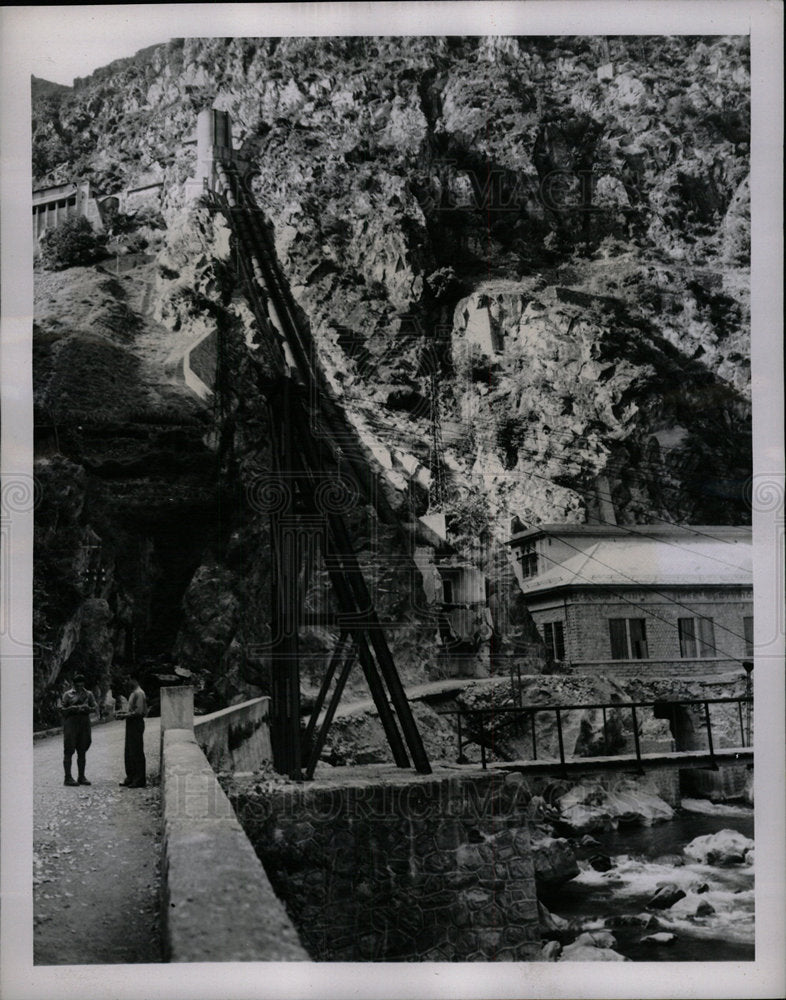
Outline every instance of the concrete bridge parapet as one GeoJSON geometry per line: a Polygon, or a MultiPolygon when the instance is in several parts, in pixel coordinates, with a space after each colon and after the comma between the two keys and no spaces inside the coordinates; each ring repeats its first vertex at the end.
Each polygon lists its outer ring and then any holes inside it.
{"type": "Polygon", "coordinates": [[[272,760],[272,753],[268,720],[270,697],[259,697],[205,716],[194,718],[194,731],[196,739],[214,770],[252,771],[264,763],[272,760]]]}
{"type": "Polygon", "coordinates": [[[260,862],[191,727],[173,724],[188,718],[190,688],[163,690],[162,695],[162,774],[163,795],[162,922],[164,958],[173,962],[247,961],[306,961],[310,959],[282,903],[276,896],[260,862]],[[169,693],[177,692],[168,706],[169,693]]]}

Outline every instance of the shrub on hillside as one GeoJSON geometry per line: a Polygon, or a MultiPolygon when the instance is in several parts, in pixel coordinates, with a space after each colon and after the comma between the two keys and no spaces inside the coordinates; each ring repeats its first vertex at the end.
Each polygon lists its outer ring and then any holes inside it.
{"type": "Polygon", "coordinates": [[[94,231],[89,221],[84,216],[67,220],[59,226],[46,232],[42,237],[40,243],[40,260],[42,265],[49,270],[60,270],[75,266],[90,265],[106,256],[106,237],[94,231]]]}

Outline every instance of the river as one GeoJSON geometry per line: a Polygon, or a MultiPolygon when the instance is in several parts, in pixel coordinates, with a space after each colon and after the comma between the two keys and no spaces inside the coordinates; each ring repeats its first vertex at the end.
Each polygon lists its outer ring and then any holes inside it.
{"type": "Polygon", "coordinates": [[[729,828],[753,839],[753,808],[729,804],[715,805],[696,800],[685,804],[700,811],[677,810],[673,820],[650,826],[620,827],[617,831],[593,834],[601,846],[579,851],[580,875],[542,897],[544,904],[554,913],[565,918],[582,931],[603,928],[605,918],[648,913],[655,915],[660,926],[644,929],[640,926],[611,927],[617,942],[615,950],[629,959],[643,961],[745,961],[754,959],[754,888],[753,865],[714,866],[687,861],[681,865],[675,858],[693,838],[729,828]],[[661,882],[674,883],[688,895],[667,910],[646,911],[646,905],[661,882]],[[586,859],[592,854],[603,853],[610,857],[614,866],[608,873],[596,872],[586,859]],[[677,935],[673,942],[664,946],[642,941],[643,936],[662,930],[677,935]],[[696,917],[696,907],[705,900],[715,911],[707,916],[696,917]],[[709,887],[702,893],[694,891],[704,883],[709,887]]]}

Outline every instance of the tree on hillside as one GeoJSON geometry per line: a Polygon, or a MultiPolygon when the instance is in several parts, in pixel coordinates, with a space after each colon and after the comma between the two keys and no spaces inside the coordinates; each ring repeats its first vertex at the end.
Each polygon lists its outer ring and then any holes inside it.
{"type": "Polygon", "coordinates": [[[54,229],[47,231],[40,240],[40,261],[45,268],[51,270],[60,270],[75,266],[90,265],[106,256],[106,237],[102,234],[96,233],[88,220],[83,217],[69,219],[54,229]]]}

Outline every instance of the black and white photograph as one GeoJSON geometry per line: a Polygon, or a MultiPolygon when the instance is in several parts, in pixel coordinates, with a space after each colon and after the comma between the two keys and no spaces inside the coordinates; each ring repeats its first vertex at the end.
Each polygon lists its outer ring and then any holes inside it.
{"type": "Polygon", "coordinates": [[[784,525],[780,220],[782,7],[758,1],[724,4],[666,3],[675,20],[653,17],[655,4],[330,4],[141,6],[133,18],[120,7],[7,9],[26,93],[3,105],[4,133],[19,143],[3,162],[3,963],[10,1000],[71,995],[201,996],[779,996],[783,985],[783,613],[784,525]]]}

